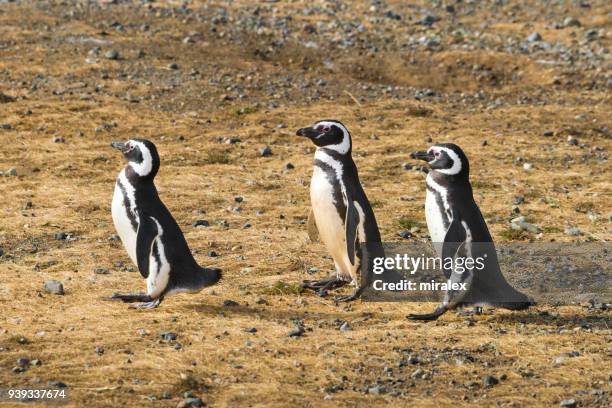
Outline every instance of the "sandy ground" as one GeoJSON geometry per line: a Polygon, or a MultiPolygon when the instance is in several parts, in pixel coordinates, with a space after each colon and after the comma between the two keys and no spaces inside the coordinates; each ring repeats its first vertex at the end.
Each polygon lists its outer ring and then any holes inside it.
{"type": "Polygon", "coordinates": [[[441,4],[422,2],[354,3],[314,2],[331,13],[303,13],[306,2],[187,2],[188,12],[177,2],[102,2],[0,2],[0,172],[0,277],[0,387],[46,387],[49,380],[68,384],[71,406],[174,406],[184,403],[186,391],[215,407],[268,406],[554,406],[573,398],[578,406],[610,405],[610,312],[577,305],[539,307],[514,313],[494,309],[470,318],[450,313],[433,323],[410,322],[407,313],[429,311],[434,304],[356,302],[342,305],[295,289],[302,279],[324,276],[334,267],[321,243],[309,242],[304,222],[309,210],[308,184],[314,147],[294,135],[296,129],[331,116],[344,122],[352,132],[355,160],[385,241],[397,241],[407,222],[424,224],[424,174],[401,168],[411,151],[449,140],[462,146],[470,159],[475,196],[497,241],[610,241],[610,56],[601,49],[612,47],[610,5],[598,0],[583,8],[576,3],[505,2],[455,3],[455,17],[441,4]],[[108,143],[142,136],[155,142],[163,162],[155,183],[202,265],[222,267],[225,276],[219,284],[196,295],[177,295],[151,311],[129,311],[125,304],[103,300],[114,291],[141,291],[145,285],[117,239],[109,211],[115,178],[124,162],[108,143]],[[520,43],[535,30],[547,41],[577,50],[568,64],[544,50],[513,51],[504,48],[511,38],[520,43]],[[363,44],[338,47],[344,31],[326,31],[315,22],[364,18],[363,44]],[[513,233],[509,225],[517,195],[524,198],[519,211],[542,230],[541,234],[513,233]],[[443,18],[430,29],[414,23],[429,9],[443,18]],[[64,283],[64,296],[44,293],[43,283],[51,278],[64,283]],[[442,38],[440,47],[419,46],[419,38],[432,32],[442,38]],[[19,357],[41,360],[18,374],[13,370],[19,357]],[[581,26],[551,27],[568,16],[579,18],[581,26]],[[302,337],[288,337],[297,320],[307,329],[302,337]],[[289,15],[290,34],[272,24],[289,15]],[[264,25],[254,29],[242,16],[262,18],[264,25]],[[385,6],[403,15],[402,20],[384,16],[385,6]],[[587,30],[597,30],[596,42],[583,42],[587,30]],[[197,219],[209,220],[211,227],[193,228],[197,219]],[[575,238],[564,231],[575,226],[584,234],[575,238]],[[495,376],[500,383],[486,386],[484,377],[495,376]],[[268,158],[259,153],[266,145],[273,150],[268,158]],[[105,58],[110,49],[118,51],[118,59],[105,58]],[[163,340],[165,332],[176,333],[176,340],[163,340]],[[463,29],[465,40],[457,39],[456,27],[463,29]],[[226,138],[240,138],[240,143],[226,144],[226,138]],[[594,48],[594,57],[580,50],[594,48]],[[339,330],[346,321],[353,330],[339,330]]]}

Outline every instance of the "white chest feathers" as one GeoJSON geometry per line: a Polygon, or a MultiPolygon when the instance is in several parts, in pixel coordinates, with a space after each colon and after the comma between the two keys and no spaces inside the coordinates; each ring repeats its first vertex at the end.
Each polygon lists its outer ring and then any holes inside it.
{"type": "Polygon", "coordinates": [[[452,216],[448,202],[446,189],[441,186],[429,176],[426,178],[427,188],[428,186],[425,205],[426,218],[429,234],[433,243],[443,243],[448,227],[452,221],[452,216]],[[448,223],[445,227],[445,220],[448,220],[448,223]]]}
{"type": "Polygon", "coordinates": [[[119,173],[115,187],[112,203],[112,217],[115,228],[129,256],[135,265],[137,265],[136,250],[137,229],[139,221],[138,214],[136,210],[135,195],[134,187],[130,184],[125,175],[125,169],[119,173]]]}

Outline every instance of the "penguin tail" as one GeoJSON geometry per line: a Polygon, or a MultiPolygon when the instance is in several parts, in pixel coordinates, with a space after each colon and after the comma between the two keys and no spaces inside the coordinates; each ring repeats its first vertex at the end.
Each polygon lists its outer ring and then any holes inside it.
{"type": "Polygon", "coordinates": [[[217,283],[221,279],[222,275],[222,270],[219,268],[204,268],[200,267],[200,273],[202,277],[202,287],[208,287],[213,285],[217,283]]]}

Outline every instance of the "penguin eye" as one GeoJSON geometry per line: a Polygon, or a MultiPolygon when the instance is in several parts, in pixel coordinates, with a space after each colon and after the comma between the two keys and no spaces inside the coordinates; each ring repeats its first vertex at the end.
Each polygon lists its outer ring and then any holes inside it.
{"type": "Polygon", "coordinates": [[[325,133],[329,131],[330,129],[330,127],[326,126],[324,127],[323,128],[323,132],[325,132],[325,133]]]}
{"type": "Polygon", "coordinates": [[[436,151],[435,150],[434,155],[435,157],[439,157],[440,156],[440,152],[436,151]]]}

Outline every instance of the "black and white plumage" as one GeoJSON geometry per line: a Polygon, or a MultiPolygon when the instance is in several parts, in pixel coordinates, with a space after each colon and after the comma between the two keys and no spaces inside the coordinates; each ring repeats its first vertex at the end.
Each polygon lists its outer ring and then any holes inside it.
{"type": "Polygon", "coordinates": [[[343,124],[335,120],[322,120],[310,127],[299,129],[297,135],[309,138],[317,147],[314,158],[314,165],[310,188],[311,208],[311,215],[314,219],[321,239],[334,261],[337,274],[335,278],[316,282],[304,281],[304,287],[317,290],[319,294],[325,294],[327,289],[337,287],[349,282],[357,287],[352,295],[336,299],[343,301],[355,300],[366,286],[364,282],[360,283],[359,274],[362,262],[368,262],[359,246],[365,243],[379,243],[381,239],[374,213],[359,180],[357,169],[351,155],[352,145],[350,133],[343,124]]]}
{"type": "Polygon", "coordinates": [[[461,257],[484,258],[485,267],[479,270],[475,268],[467,269],[461,273],[451,270],[444,270],[446,278],[458,283],[466,283],[467,291],[446,291],[443,303],[434,312],[423,315],[411,314],[409,318],[419,320],[434,320],[447,311],[456,307],[470,305],[477,306],[488,305],[507,308],[513,310],[521,310],[535,304],[530,298],[513,288],[505,279],[501,272],[494,244],[484,219],[474,199],[469,178],[469,162],[461,148],[454,144],[437,144],[424,151],[412,153],[411,157],[427,161],[430,168],[426,180],[427,193],[425,207],[428,231],[441,259],[461,257]]]}
{"type": "Polygon", "coordinates": [[[129,256],[147,282],[147,294],[113,294],[112,298],[130,302],[145,301],[134,308],[149,308],[158,306],[166,295],[178,292],[198,292],[203,288],[214,284],[221,278],[221,270],[214,268],[201,268],[193,257],[180,228],[159,197],[154,183],[154,179],[160,167],[160,159],[155,145],[148,140],[135,139],[124,142],[112,142],[111,146],[121,151],[128,161],[126,167],[122,169],[117,178],[112,203],[112,217],[117,232],[129,256]]]}

